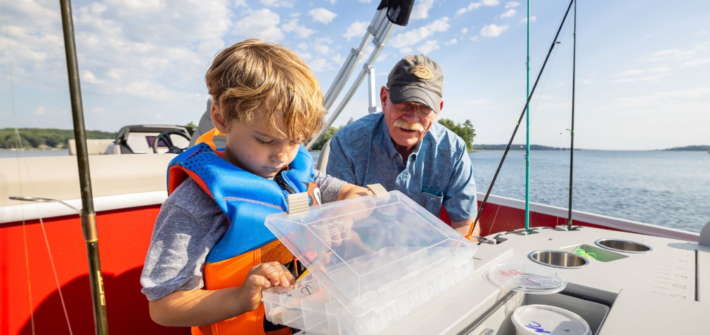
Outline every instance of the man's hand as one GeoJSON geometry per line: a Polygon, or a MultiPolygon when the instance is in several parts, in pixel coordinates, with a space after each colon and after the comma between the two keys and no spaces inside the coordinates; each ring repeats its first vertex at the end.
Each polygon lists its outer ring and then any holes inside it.
{"type": "Polygon", "coordinates": [[[237,298],[240,306],[241,314],[247,312],[255,310],[261,304],[262,290],[275,286],[289,287],[293,284],[294,278],[287,268],[277,262],[269,262],[260,264],[252,268],[248,274],[244,284],[239,287],[237,298]]]}
{"type": "MultiPolygon", "coordinates": [[[[454,222],[451,223],[451,227],[453,228],[463,236],[467,236],[470,230],[471,226],[474,222],[476,218],[472,218],[464,221],[454,222]]],[[[481,224],[480,219],[471,235],[472,236],[480,236],[480,226],[481,224]]]]}

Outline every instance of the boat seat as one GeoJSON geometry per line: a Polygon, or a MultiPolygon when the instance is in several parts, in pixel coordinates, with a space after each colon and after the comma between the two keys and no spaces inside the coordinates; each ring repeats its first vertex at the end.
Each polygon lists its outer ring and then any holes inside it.
{"type": "MultiPolygon", "coordinates": [[[[24,204],[7,198],[10,196],[30,196],[65,200],[80,199],[79,175],[76,156],[45,156],[41,157],[29,157],[16,159],[10,158],[4,158],[0,168],[0,207],[21,205],[24,204]]],[[[108,196],[160,191],[166,192],[167,168],[169,163],[176,155],[90,155],[89,159],[93,197],[95,198],[108,196]]],[[[4,220],[0,214],[0,221],[4,220]]]]}
{"type": "Polygon", "coordinates": [[[325,174],[326,174],[326,170],[328,162],[330,150],[330,146],[331,140],[330,138],[324,145],[322,149],[321,150],[319,158],[315,167],[320,173],[325,174]]]}
{"type": "MultiPolygon", "coordinates": [[[[209,98],[207,102],[206,111],[202,115],[199,122],[198,127],[192,135],[190,143],[190,147],[193,147],[198,138],[204,134],[215,128],[211,120],[211,114],[212,98],[209,98]]],[[[213,142],[218,149],[226,147],[226,138],[223,136],[216,136],[213,138],[213,142]]]]}
{"type": "MultiPolygon", "coordinates": [[[[87,139],[87,150],[89,155],[102,155],[107,154],[106,151],[109,146],[115,142],[111,139],[87,139]]],[[[75,138],[68,141],[69,153],[72,157],[77,155],[76,142],[75,138]]]]}

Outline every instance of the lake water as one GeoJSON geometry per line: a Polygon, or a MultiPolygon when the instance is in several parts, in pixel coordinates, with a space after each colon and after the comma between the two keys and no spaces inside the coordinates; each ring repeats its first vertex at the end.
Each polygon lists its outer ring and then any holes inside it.
{"type": "MultiPolygon", "coordinates": [[[[575,151],[574,162],[573,208],[576,210],[696,232],[710,221],[710,155],[706,152],[638,151],[614,151],[581,150],[575,151]]],[[[567,208],[569,191],[569,151],[532,151],[531,156],[531,201],[544,204],[567,208]]],[[[523,151],[510,151],[492,191],[494,195],[520,199],[525,199],[525,160],[523,151]]],[[[474,176],[479,192],[486,193],[502,155],[503,151],[482,151],[468,154],[474,167],[474,176]]]]}
{"type": "MultiPolygon", "coordinates": [[[[608,151],[583,150],[575,152],[574,188],[573,209],[582,211],[691,231],[698,233],[705,223],[710,222],[710,154],[703,152],[638,151],[608,151]]],[[[532,151],[531,156],[531,201],[566,208],[568,204],[569,180],[569,151],[532,151]]],[[[524,200],[525,184],[525,168],[524,151],[511,151],[508,156],[492,192],[496,195],[524,200]]],[[[486,192],[502,155],[503,151],[486,151],[468,154],[474,166],[474,176],[480,193],[486,192]]],[[[27,157],[54,155],[68,155],[67,150],[27,150],[23,153],[27,157]]],[[[17,157],[18,152],[0,149],[0,158],[17,157]]],[[[316,160],[320,153],[314,151],[313,155],[316,160]]]]}

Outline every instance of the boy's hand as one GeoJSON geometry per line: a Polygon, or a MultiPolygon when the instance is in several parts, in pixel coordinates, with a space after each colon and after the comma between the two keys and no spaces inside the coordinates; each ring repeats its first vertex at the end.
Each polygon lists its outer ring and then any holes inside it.
{"type": "Polygon", "coordinates": [[[248,274],[244,284],[239,287],[237,299],[238,303],[241,307],[241,314],[257,309],[261,303],[262,294],[262,290],[275,286],[289,287],[293,284],[294,278],[287,268],[277,262],[269,262],[260,264],[252,268],[248,274]]]}

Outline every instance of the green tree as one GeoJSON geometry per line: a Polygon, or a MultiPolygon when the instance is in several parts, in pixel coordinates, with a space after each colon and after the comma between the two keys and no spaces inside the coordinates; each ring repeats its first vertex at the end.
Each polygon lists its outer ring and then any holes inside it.
{"type": "Polygon", "coordinates": [[[191,121],[185,126],[186,130],[190,133],[190,135],[194,134],[194,133],[198,126],[193,122],[191,121]]]}
{"type": "MultiPolygon", "coordinates": [[[[22,147],[27,149],[47,146],[54,148],[62,148],[67,146],[68,140],[74,138],[74,134],[73,130],[59,129],[22,128],[21,128],[16,130],[18,131],[22,142],[22,147]]],[[[5,128],[0,130],[0,148],[18,148],[17,137],[14,128],[5,128]]],[[[86,131],[87,139],[111,139],[115,138],[116,133],[97,131],[86,131]]]]}
{"type": "Polygon", "coordinates": [[[317,151],[322,149],[326,142],[332,138],[335,134],[342,126],[340,128],[336,128],[331,126],[332,127],[327,128],[325,132],[324,133],[313,146],[311,149],[317,151]]]}
{"type": "Polygon", "coordinates": [[[476,134],[474,127],[470,120],[466,120],[463,124],[456,124],[453,120],[447,119],[439,119],[439,123],[455,133],[456,134],[463,139],[469,152],[473,150],[473,145],[476,134]]]}
{"type": "MultiPolygon", "coordinates": [[[[311,149],[317,151],[322,150],[325,144],[329,140],[334,136],[336,132],[344,127],[344,125],[339,126],[341,127],[336,128],[331,126],[332,127],[327,128],[323,135],[319,139],[313,146],[311,149]]],[[[351,117],[347,122],[346,125],[351,123],[355,120],[351,117]]]]}

